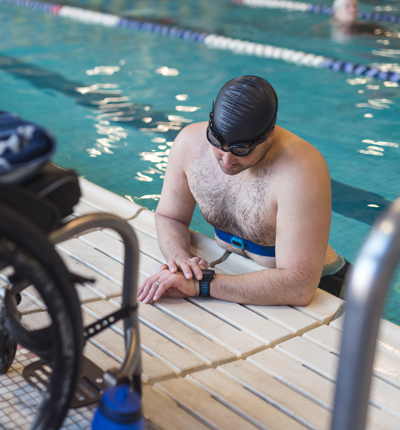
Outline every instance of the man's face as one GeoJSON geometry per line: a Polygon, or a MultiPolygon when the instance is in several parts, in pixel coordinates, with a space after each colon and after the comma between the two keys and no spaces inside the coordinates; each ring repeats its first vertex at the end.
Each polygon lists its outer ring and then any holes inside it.
{"type": "Polygon", "coordinates": [[[225,152],[211,145],[210,145],[213,151],[217,161],[223,173],[230,175],[235,175],[243,171],[256,165],[260,161],[262,160],[270,147],[269,142],[272,133],[267,140],[256,147],[252,153],[247,156],[243,157],[238,157],[229,152],[225,152]]]}
{"type": "Polygon", "coordinates": [[[357,0],[347,0],[342,2],[334,8],[334,15],[337,20],[343,23],[352,23],[357,20],[358,12],[358,5],[357,0]]]}

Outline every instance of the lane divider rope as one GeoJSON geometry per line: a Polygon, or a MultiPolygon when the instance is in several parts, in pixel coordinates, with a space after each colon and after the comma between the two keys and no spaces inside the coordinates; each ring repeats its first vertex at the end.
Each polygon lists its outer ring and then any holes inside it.
{"type": "MultiPolygon", "coordinates": [[[[227,0],[234,3],[241,4],[246,6],[273,9],[285,9],[295,11],[300,11],[318,14],[333,15],[333,8],[325,6],[302,2],[281,0],[227,0]]],[[[360,12],[358,14],[358,19],[365,19],[371,21],[382,21],[394,23],[400,23],[400,16],[379,13],[379,12],[360,12]]]]}
{"type": "Polygon", "coordinates": [[[235,53],[251,55],[266,58],[283,60],[290,63],[317,68],[323,68],[361,76],[365,76],[385,81],[400,82],[400,73],[381,70],[377,68],[304,52],[263,44],[212,34],[184,29],[170,26],[124,18],[115,15],[92,11],[75,7],[25,0],[0,0],[0,2],[13,4],[47,11],[60,16],[89,24],[98,24],[110,27],[120,27],[155,33],[205,44],[208,48],[229,50],[235,53]]]}

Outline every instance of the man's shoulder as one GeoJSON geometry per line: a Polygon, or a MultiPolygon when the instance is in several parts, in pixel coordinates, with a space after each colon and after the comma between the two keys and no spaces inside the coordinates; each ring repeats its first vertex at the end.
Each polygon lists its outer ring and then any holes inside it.
{"type": "Polygon", "coordinates": [[[205,140],[204,139],[206,135],[206,132],[207,122],[197,122],[199,123],[195,123],[188,125],[181,130],[176,139],[178,141],[182,141],[182,140],[186,141],[190,140],[191,141],[201,139],[205,140]]]}
{"type": "Polygon", "coordinates": [[[290,172],[296,175],[300,174],[313,177],[319,172],[327,170],[327,165],[323,156],[319,150],[306,140],[285,129],[280,129],[279,140],[280,147],[278,161],[279,166],[285,169],[280,169],[285,175],[289,175],[290,172]]]}
{"type": "Polygon", "coordinates": [[[169,156],[169,161],[175,165],[180,166],[186,171],[188,166],[190,166],[198,160],[201,154],[200,153],[204,151],[207,146],[205,143],[206,139],[205,138],[206,123],[194,123],[187,126],[180,131],[173,144],[169,156]]]}
{"type": "Polygon", "coordinates": [[[295,156],[297,160],[309,160],[310,157],[319,159],[321,162],[322,155],[318,149],[313,145],[307,141],[303,138],[287,130],[280,127],[278,131],[278,139],[282,154],[288,156],[295,156]]]}

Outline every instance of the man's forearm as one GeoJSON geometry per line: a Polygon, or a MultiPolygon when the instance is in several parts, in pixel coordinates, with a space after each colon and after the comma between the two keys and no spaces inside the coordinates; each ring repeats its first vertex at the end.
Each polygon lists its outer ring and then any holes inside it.
{"type": "Polygon", "coordinates": [[[184,260],[191,257],[190,246],[190,234],[188,226],[178,221],[156,213],[155,216],[156,226],[159,246],[162,252],[167,261],[173,260],[177,261],[184,260]]]}
{"type": "Polygon", "coordinates": [[[243,304],[262,305],[296,305],[301,306],[309,304],[319,283],[313,275],[308,281],[302,280],[293,273],[282,269],[268,269],[241,275],[227,275],[217,274],[210,284],[210,292],[211,296],[218,299],[230,301],[243,304]]]}

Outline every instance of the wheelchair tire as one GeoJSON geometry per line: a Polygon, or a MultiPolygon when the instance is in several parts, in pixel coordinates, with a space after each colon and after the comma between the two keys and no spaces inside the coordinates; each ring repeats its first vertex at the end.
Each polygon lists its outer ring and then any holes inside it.
{"type": "MultiPolygon", "coordinates": [[[[58,254],[47,238],[28,218],[5,206],[0,204],[0,258],[3,266],[11,267],[19,277],[24,277],[36,288],[47,308],[47,312],[51,320],[51,325],[47,331],[50,335],[49,347],[51,360],[49,364],[52,370],[50,379],[47,386],[47,392],[43,396],[43,402],[30,430],[59,430],[65,417],[74,394],[78,378],[84,340],[83,336],[82,319],[79,300],[68,271],[58,254]]],[[[3,330],[10,332],[12,328],[24,338],[35,337],[30,335],[40,334],[40,330],[27,331],[17,319],[3,319],[3,330]]],[[[9,347],[5,354],[8,358],[5,362],[7,367],[12,355],[12,346],[4,337],[4,343],[9,347]]],[[[23,344],[15,335],[15,342],[23,344]]]]}
{"type": "Polygon", "coordinates": [[[17,347],[17,343],[13,340],[9,334],[4,331],[0,329],[0,374],[5,374],[10,368],[13,362],[16,355],[17,347]]]}

